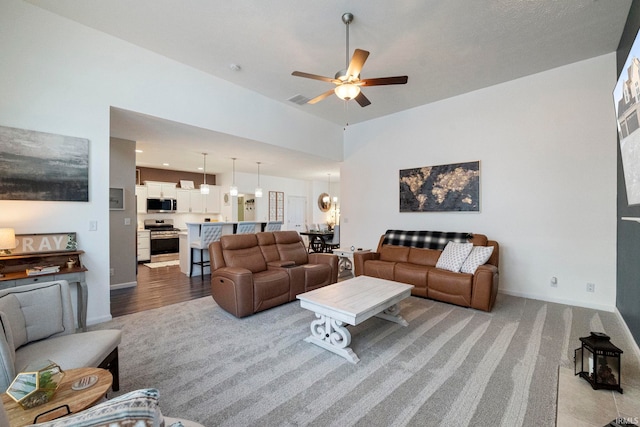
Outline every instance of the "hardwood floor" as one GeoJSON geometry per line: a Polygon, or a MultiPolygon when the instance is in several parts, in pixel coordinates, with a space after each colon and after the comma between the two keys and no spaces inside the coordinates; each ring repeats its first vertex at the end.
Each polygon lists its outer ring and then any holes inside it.
{"type": "Polygon", "coordinates": [[[111,290],[111,315],[115,317],[160,307],[211,295],[210,288],[210,275],[198,276],[191,278],[180,272],[179,266],[171,266],[152,269],[139,263],[137,278],[138,286],[130,288],[111,290]]]}

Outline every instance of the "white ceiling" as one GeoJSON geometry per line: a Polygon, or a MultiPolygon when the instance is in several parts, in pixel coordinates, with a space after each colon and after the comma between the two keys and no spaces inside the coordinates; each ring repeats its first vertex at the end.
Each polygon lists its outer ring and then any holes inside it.
{"type": "Polygon", "coordinates": [[[329,179],[328,174],[335,178],[339,177],[339,166],[336,162],[297,151],[291,150],[196,127],[111,107],[111,136],[136,141],[136,149],[141,150],[136,156],[136,166],[187,171],[203,173],[204,157],[202,153],[207,153],[206,164],[206,174],[231,173],[233,166],[233,156],[237,159],[235,163],[235,172],[257,174],[258,166],[256,162],[260,162],[260,174],[306,180],[329,179]]]}
{"type": "MultiPolygon", "coordinates": [[[[316,1],[282,0],[256,1],[188,0],[27,0],[33,4],[211,74],[337,124],[357,123],[575,62],[616,51],[632,0],[403,0],[330,0],[316,1]],[[355,17],[350,27],[350,55],[356,47],[371,52],[361,74],[362,78],[408,75],[407,85],[367,87],[362,90],[373,104],[361,109],[354,101],[346,103],[332,96],[314,105],[297,105],[287,100],[297,94],[311,99],[331,88],[331,83],[290,76],[294,70],[331,77],[346,64],[346,29],[341,19],[343,12],[352,12],[355,17]],[[241,71],[232,71],[230,64],[239,64],[241,71]]],[[[139,124],[164,126],[162,131],[137,128],[137,134],[152,143],[157,134],[185,130],[182,125],[169,132],[170,122],[159,125],[155,120],[141,120],[139,124]]],[[[121,138],[126,130],[111,127],[121,138]]],[[[186,135],[201,133],[185,131],[186,135]]],[[[268,153],[274,147],[264,147],[268,153]]]]}

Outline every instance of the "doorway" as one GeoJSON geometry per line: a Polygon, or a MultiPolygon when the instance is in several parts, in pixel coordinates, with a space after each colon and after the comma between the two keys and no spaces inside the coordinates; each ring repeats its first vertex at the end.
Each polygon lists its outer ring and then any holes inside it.
{"type": "Polygon", "coordinates": [[[307,199],[306,197],[298,196],[289,196],[287,199],[287,211],[288,209],[286,229],[289,230],[295,230],[299,232],[306,231],[306,227],[307,199]]]}

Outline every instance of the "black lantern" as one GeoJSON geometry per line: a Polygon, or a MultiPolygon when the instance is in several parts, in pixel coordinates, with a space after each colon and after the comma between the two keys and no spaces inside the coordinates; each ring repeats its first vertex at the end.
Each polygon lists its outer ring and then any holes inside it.
{"type": "Polygon", "coordinates": [[[611,343],[609,335],[599,332],[591,332],[589,337],[581,337],[582,346],[576,349],[574,355],[575,375],[579,375],[590,383],[593,389],[601,389],[616,390],[623,393],[620,383],[620,376],[621,368],[620,355],[624,352],[611,343]]]}

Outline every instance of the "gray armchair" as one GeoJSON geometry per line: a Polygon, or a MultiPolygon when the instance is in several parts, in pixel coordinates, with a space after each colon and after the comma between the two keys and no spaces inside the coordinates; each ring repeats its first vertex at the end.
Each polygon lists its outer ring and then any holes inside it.
{"type": "Polygon", "coordinates": [[[113,375],[112,389],[116,392],[119,388],[118,345],[121,340],[121,330],[105,330],[76,333],[74,316],[68,282],[64,280],[46,282],[0,290],[0,391],[5,391],[18,373],[29,364],[47,359],[54,361],[64,370],[85,367],[98,367],[108,369],[113,375]]]}

